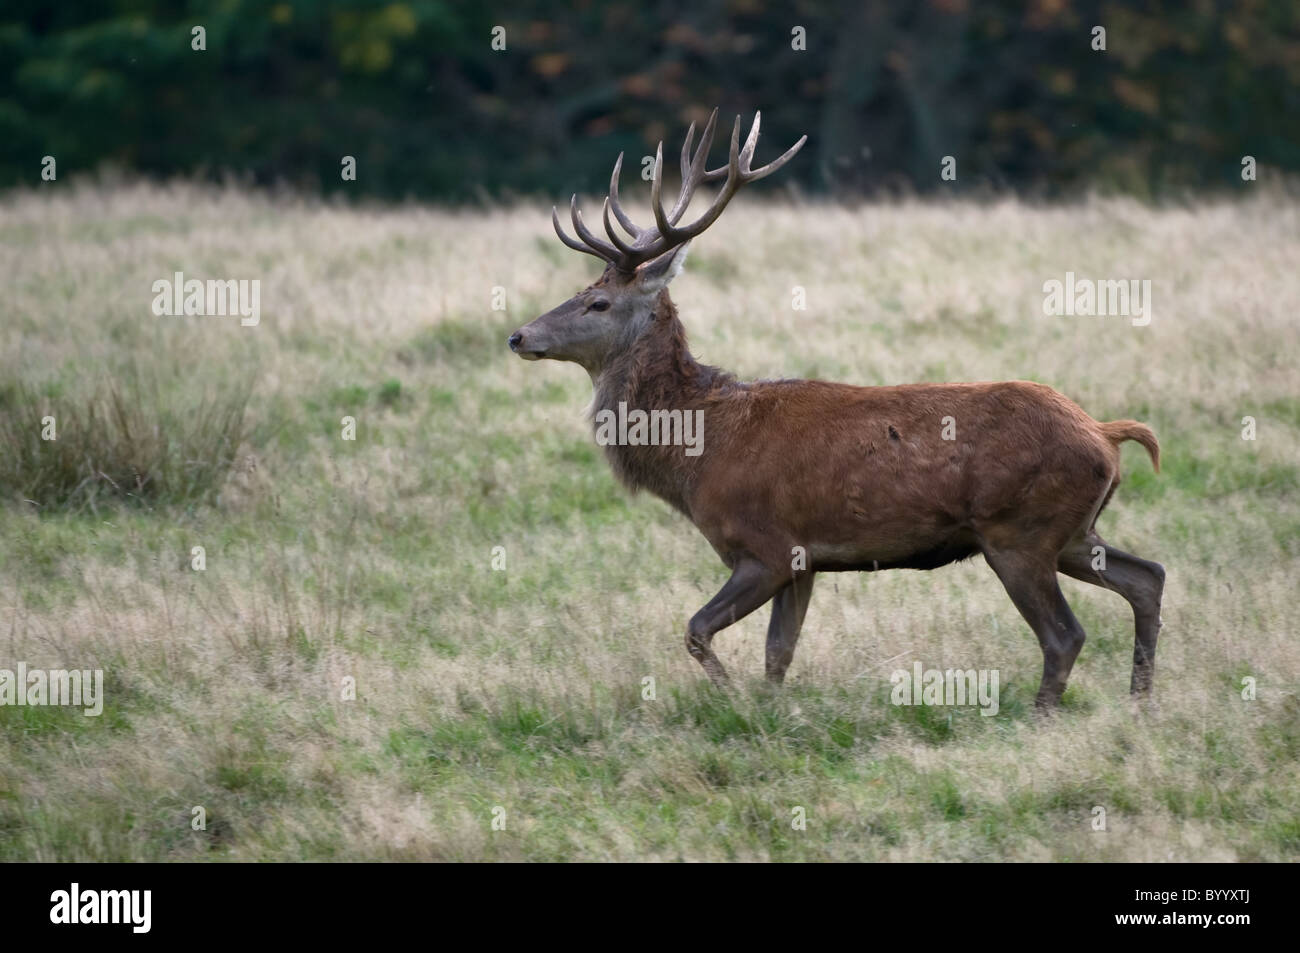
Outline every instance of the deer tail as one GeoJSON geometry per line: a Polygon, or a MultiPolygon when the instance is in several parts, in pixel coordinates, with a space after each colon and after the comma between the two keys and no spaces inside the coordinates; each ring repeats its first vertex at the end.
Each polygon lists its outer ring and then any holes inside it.
{"type": "Polygon", "coordinates": [[[1160,453],[1157,439],[1151,428],[1144,424],[1133,420],[1121,420],[1109,422],[1100,422],[1099,426],[1104,436],[1117,446],[1128,439],[1138,442],[1147,450],[1156,472],[1160,472],[1160,453]]]}

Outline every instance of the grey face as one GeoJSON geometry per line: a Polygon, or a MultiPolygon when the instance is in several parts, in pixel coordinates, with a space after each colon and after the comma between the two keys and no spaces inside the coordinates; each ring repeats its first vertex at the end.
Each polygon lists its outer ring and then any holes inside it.
{"type": "Polygon", "coordinates": [[[580,293],[516,331],[508,340],[509,348],[526,360],[552,359],[575,362],[592,372],[598,372],[612,357],[626,349],[650,327],[655,299],[680,270],[685,259],[687,246],[683,246],[638,268],[632,275],[623,274],[610,265],[599,280],[580,293]]]}

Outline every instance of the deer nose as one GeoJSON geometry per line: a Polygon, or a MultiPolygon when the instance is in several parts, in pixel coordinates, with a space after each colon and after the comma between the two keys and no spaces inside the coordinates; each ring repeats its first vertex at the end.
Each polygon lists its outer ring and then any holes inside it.
{"type": "Polygon", "coordinates": [[[519,346],[522,341],[522,334],[519,332],[514,332],[508,339],[508,346],[513,351],[517,351],[519,346]]]}

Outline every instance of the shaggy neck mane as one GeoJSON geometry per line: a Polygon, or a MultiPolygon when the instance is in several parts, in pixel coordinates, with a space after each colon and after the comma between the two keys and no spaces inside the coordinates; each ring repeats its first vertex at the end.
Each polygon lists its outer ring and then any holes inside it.
{"type": "MultiPolygon", "coordinates": [[[[596,380],[592,416],[605,409],[617,414],[620,401],[628,409],[692,412],[704,408],[711,398],[736,386],[734,377],[720,369],[699,363],[689,352],[685,331],[666,289],[656,298],[650,327],[601,370],[596,380]]],[[[622,446],[611,444],[603,447],[616,477],[633,491],[648,489],[689,516],[687,502],[696,471],[703,456],[688,457],[683,446],[622,446]]],[[[708,450],[708,432],[704,434],[704,451],[708,450]]]]}

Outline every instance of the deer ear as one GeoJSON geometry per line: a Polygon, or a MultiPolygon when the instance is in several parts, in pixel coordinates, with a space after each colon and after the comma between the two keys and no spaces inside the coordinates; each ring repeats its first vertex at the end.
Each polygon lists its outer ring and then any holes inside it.
{"type": "Polygon", "coordinates": [[[637,286],[646,293],[657,293],[668,285],[683,269],[690,244],[689,240],[676,248],[644,264],[637,269],[637,286]]]}

